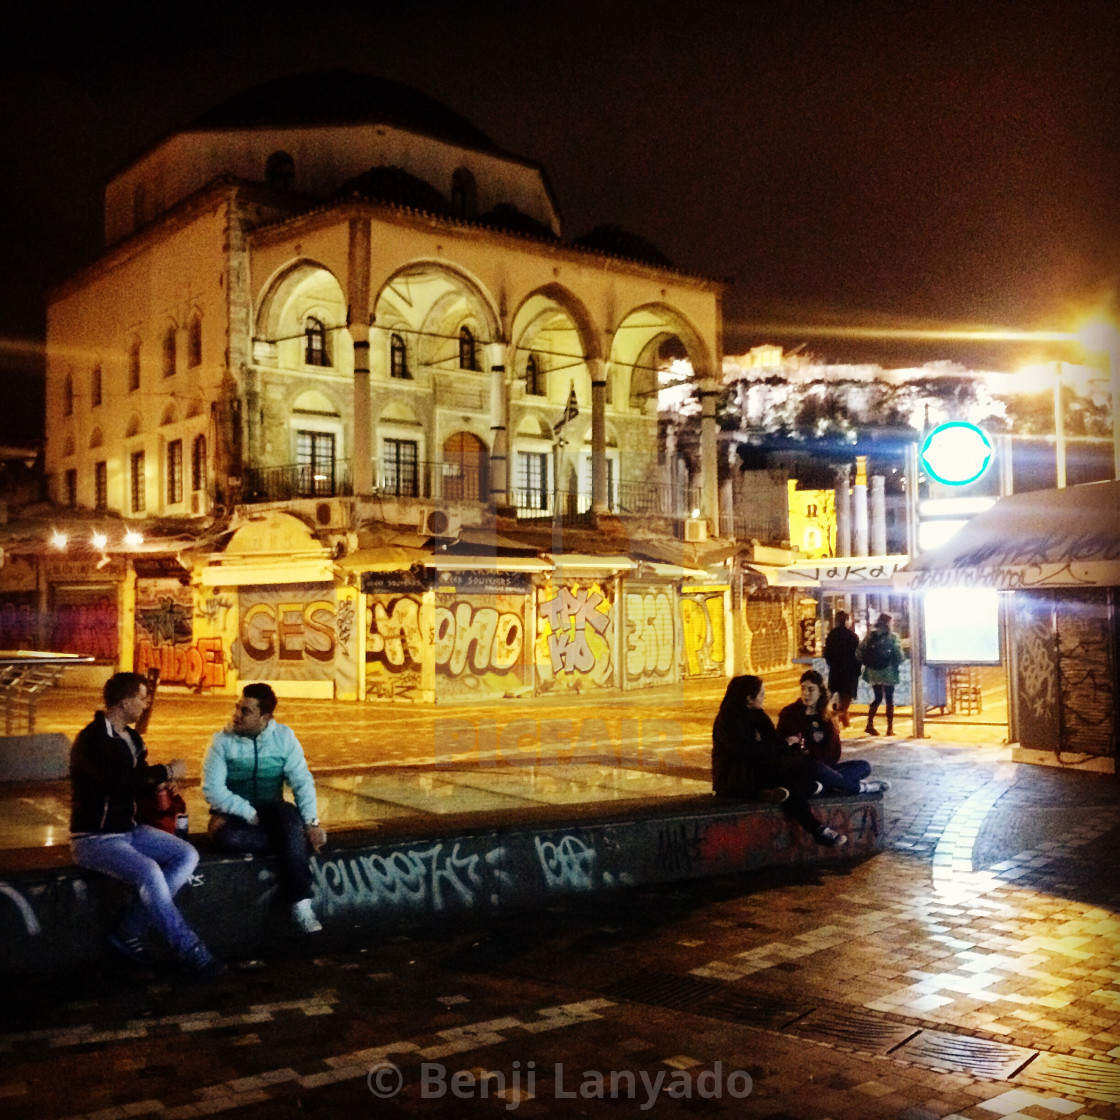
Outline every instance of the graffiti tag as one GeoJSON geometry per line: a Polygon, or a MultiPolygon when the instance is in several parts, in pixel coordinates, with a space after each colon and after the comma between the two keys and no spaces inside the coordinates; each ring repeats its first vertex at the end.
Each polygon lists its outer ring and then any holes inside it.
{"type": "Polygon", "coordinates": [[[552,632],[548,635],[547,642],[553,673],[563,671],[588,673],[595,665],[596,659],[588,640],[588,629],[602,636],[609,625],[609,617],[597,608],[607,600],[600,592],[586,589],[569,590],[562,587],[556,597],[540,604],[539,613],[549,623],[552,632]]]}
{"type": "Polygon", "coordinates": [[[593,885],[592,873],[597,853],[576,836],[566,835],[557,843],[534,838],[537,853],[546,884],[550,889],[571,890],[590,890],[593,885]]]}

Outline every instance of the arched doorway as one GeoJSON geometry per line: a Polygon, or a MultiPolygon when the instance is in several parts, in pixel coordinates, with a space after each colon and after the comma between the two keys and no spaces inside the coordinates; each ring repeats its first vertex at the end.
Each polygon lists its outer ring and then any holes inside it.
{"type": "Polygon", "coordinates": [[[457,432],[448,438],[443,445],[442,480],[442,491],[445,498],[456,500],[483,501],[489,499],[488,451],[481,439],[469,432],[457,432]]]}

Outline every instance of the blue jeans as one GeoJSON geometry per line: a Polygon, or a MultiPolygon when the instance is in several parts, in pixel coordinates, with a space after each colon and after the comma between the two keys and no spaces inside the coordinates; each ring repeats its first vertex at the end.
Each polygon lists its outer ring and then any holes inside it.
{"type": "Polygon", "coordinates": [[[126,913],[118,930],[118,937],[129,939],[142,936],[153,927],[166,941],[176,955],[183,955],[200,941],[174,904],[173,898],[189,879],[199,860],[199,853],[192,845],[176,836],[147,825],[140,825],[128,832],[97,834],[72,838],[70,847],[74,860],[79,866],[107,875],[137,888],[138,898],[126,913]]]}
{"type": "Polygon", "coordinates": [[[860,782],[870,774],[871,766],[866,760],[839,761],[834,768],[823,762],[817,761],[810,762],[814,779],[823,785],[825,792],[833,791],[845,794],[855,794],[859,792],[860,782]]]}

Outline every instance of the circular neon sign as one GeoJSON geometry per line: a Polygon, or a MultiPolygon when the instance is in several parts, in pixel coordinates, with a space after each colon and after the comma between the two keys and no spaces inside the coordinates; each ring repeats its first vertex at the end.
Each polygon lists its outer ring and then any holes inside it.
{"type": "Polygon", "coordinates": [[[920,455],[922,465],[932,478],[945,485],[960,486],[974,482],[984,473],[991,461],[993,450],[989,436],[978,426],[965,422],[955,421],[940,425],[927,436],[922,445],[920,455]]]}

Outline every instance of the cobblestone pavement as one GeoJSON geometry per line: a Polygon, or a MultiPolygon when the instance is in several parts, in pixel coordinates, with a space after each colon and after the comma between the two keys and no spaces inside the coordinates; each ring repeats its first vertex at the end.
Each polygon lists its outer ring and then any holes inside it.
{"type": "Polygon", "coordinates": [[[193,1117],[224,1113],[250,1118],[393,1114],[435,1117],[723,1114],[784,1120],[963,1117],[1120,1119],[1120,870],[1115,856],[1120,827],[1115,778],[1011,764],[1000,747],[922,741],[852,741],[848,754],[864,753],[893,787],[886,797],[887,849],[867,862],[822,870],[778,871],[648,889],[379,942],[303,940],[263,962],[245,962],[205,990],[115,971],[15,986],[7,992],[0,1024],[0,1099],[6,1117],[193,1117]]]}

